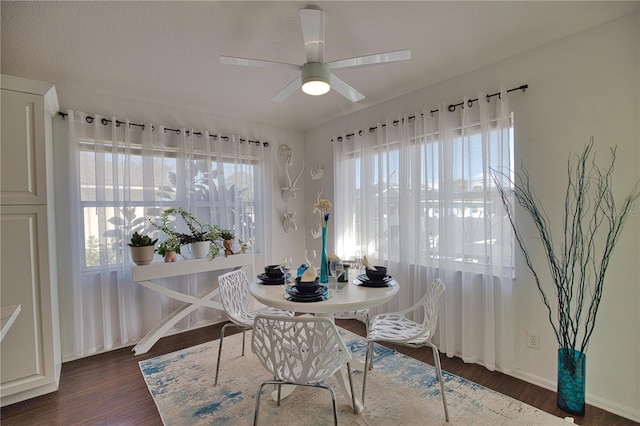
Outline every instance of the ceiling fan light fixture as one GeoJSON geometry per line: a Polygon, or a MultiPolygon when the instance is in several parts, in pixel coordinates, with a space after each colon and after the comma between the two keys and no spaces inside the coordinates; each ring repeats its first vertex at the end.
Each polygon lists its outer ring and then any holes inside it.
{"type": "Polygon", "coordinates": [[[302,68],[302,91],[307,94],[315,96],[326,94],[330,89],[330,67],[326,64],[314,62],[310,62],[305,64],[302,68]]]}

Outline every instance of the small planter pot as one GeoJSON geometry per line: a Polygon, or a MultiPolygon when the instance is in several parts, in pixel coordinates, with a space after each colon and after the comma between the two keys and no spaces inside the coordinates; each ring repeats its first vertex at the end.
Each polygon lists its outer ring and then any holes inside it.
{"type": "Polygon", "coordinates": [[[139,266],[146,265],[150,264],[153,259],[155,252],[155,246],[143,246],[139,247],[130,247],[132,260],[135,264],[139,266]]]}
{"type": "Polygon", "coordinates": [[[200,241],[189,244],[189,248],[194,258],[198,259],[199,258],[206,258],[209,252],[210,242],[208,241],[200,241]]]}
{"type": "Polygon", "coordinates": [[[234,242],[233,238],[229,240],[224,240],[223,243],[224,250],[225,254],[225,256],[232,255],[234,254],[233,250],[232,250],[234,242]]]}
{"type": "Polygon", "coordinates": [[[177,255],[175,251],[168,251],[170,252],[166,252],[164,256],[164,261],[165,263],[169,263],[176,262],[177,260],[177,255]]]}

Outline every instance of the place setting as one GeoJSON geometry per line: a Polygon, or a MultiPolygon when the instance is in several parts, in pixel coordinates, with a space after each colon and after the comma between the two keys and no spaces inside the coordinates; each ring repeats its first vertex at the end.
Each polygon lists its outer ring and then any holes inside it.
{"type": "Polygon", "coordinates": [[[330,296],[327,286],[320,283],[316,268],[310,265],[302,274],[302,275],[295,278],[294,285],[289,286],[285,286],[284,297],[287,300],[297,302],[318,302],[328,300],[330,296]]]}
{"type": "Polygon", "coordinates": [[[370,265],[365,256],[365,257],[362,263],[365,268],[365,273],[359,275],[354,279],[353,284],[364,287],[390,287],[397,285],[397,281],[392,277],[387,274],[387,268],[383,266],[376,266],[370,265]]]}
{"type": "Polygon", "coordinates": [[[256,277],[261,284],[266,285],[285,285],[285,276],[288,283],[291,277],[290,272],[292,265],[292,261],[291,257],[286,257],[282,259],[281,264],[268,265],[264,267],[265,272],[260,274],[256,277]]]}

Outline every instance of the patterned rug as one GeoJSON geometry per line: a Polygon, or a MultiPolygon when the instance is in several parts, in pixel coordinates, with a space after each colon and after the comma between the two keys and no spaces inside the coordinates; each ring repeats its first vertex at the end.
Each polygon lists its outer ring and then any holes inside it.
{"type": "MultiPolygon", "coordinates": [[[[256,392],[260,383],[271,378],[250,351],[250,332],[248,332],[245,356],[241,356],[241,333],[225,338],[218,386],[213,386],[219,340],[210,342],[140,362],[141,371],[165,425],[252,425],[256,392]]],[[[368,376],[365,412],[356,416],[333,378],[328,383],[335,389],[338,405],[340,425],[388,425],[407,426],[431,424],[446,425],[438,381],[433,367],[377,344],[373,368],[368,376]]],[[[454,375],[443,372],[451,425],[567,425],[566,421],[511,398],[454,375]]],[[[282,400],[280,408],[269,396],[270,387],[266,386],[261,401],[259,424],[264,425],[332,425],[331,399],[328,390],[299,386],[292,395],[282,400]]],[[[356,358],[364,359],[365,345],[361,337],[340,328],[346,343],[356,358]]],[[[353,377],[356,395],[360,397],[363,372],[355,371],[353,377]]]]}

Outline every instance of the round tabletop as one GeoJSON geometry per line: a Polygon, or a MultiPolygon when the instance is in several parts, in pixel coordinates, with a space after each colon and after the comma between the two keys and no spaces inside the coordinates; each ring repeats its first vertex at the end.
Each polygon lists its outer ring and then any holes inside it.
{"type": "Polygon", "coordinates": [[[330,314],[369,308],[386,303],[399,291],[399,285],[394,279],[394,285],[390,287],[365,287],[356,285],[352,282],[346,283],[341,283],[342,293],[332,293],[333,282],[329,283],[331,298],[318,302],[298,302],[286,300],[284,296],[284,287],[280,285],[266,285],[255,279],[248,288],[253,297],[264,305],[295,312],[319,314],[330,314]]]}

